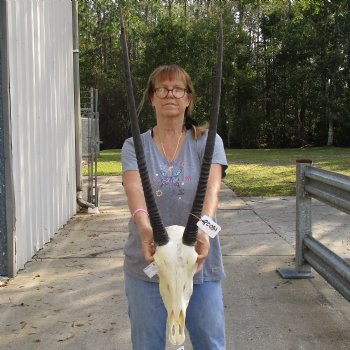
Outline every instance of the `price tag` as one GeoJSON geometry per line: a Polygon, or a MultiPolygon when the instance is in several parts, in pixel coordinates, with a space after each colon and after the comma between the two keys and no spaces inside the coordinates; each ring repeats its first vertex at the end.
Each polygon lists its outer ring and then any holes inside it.
{"type": "Polygon", "coordinates": [[[154,277],[157,273],[158,273],[159,269],[155,262],[150,263],[147,267],[143,269],[144,273],[150,278],[154,277]]]}
{"type": "Polygon", "coordinates": [[[213,221],[209,216],[203,215],[201,218],[201,220],[197,222],[197,226],[210,236],[209,237],[213,238],[220,232],[221,228],[218,224],[213,221]]]}

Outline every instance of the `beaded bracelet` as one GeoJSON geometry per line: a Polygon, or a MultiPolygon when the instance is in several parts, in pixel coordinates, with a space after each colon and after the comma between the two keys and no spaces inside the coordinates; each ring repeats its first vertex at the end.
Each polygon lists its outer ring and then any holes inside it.
{"type": "Polygon", "coordinates": [[[149,216],[148,211],[142,208],[137,208],[139,209],[135,209],[132,215],[132,220],[135,224],[135,215],[140,212],[144,212],[145,213],[149,216]]]}

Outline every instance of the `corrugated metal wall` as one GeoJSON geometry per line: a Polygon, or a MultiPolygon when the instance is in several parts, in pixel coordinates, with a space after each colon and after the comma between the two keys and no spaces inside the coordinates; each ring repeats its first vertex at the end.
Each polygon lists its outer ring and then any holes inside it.
{"type": "Polygon", "coordinates": [[[71,0],[8,0],[8,36],[10,71],[10,85],[13,167],[15,194],[17,269],[21,268],[76,212],[75,173],[73,66],[72,41],[72,19],[71,0]]]}

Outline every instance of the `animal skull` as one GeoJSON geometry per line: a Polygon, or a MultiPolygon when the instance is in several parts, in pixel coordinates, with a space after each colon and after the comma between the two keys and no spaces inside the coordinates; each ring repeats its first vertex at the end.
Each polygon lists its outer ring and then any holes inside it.
{"type": "Polygon", "coordinates": [[[196,261],[198,255],[195,250],[194,246],[187,246],[182,243],[182,238],[185,227],[174,225],[166,228],[169,238],[169,242],[165,245],[157,247],[154,257],[156,263],[159,269],[158,273],[160,281],[159,286],[161,295],[168,314],[167,324],[168,330],[168,337],[171,344],[176,345],[182,345],[185,340],[185,335],[184,331],[185,325],[186,311],[193,289],[193,277],[196,271],[197,265],[196,261]]]}

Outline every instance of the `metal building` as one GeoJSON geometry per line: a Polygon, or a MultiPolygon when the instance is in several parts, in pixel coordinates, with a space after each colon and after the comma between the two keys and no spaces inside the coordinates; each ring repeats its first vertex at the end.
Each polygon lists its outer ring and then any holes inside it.
{"type": "Polygon", "coordinates": [[[77,207],[76,146],[73,47],[72,0],[0,0],[0,37],[1,41],[0,60],[0,275],[13,277],[36,252],[76,213],[77,207]]]}

